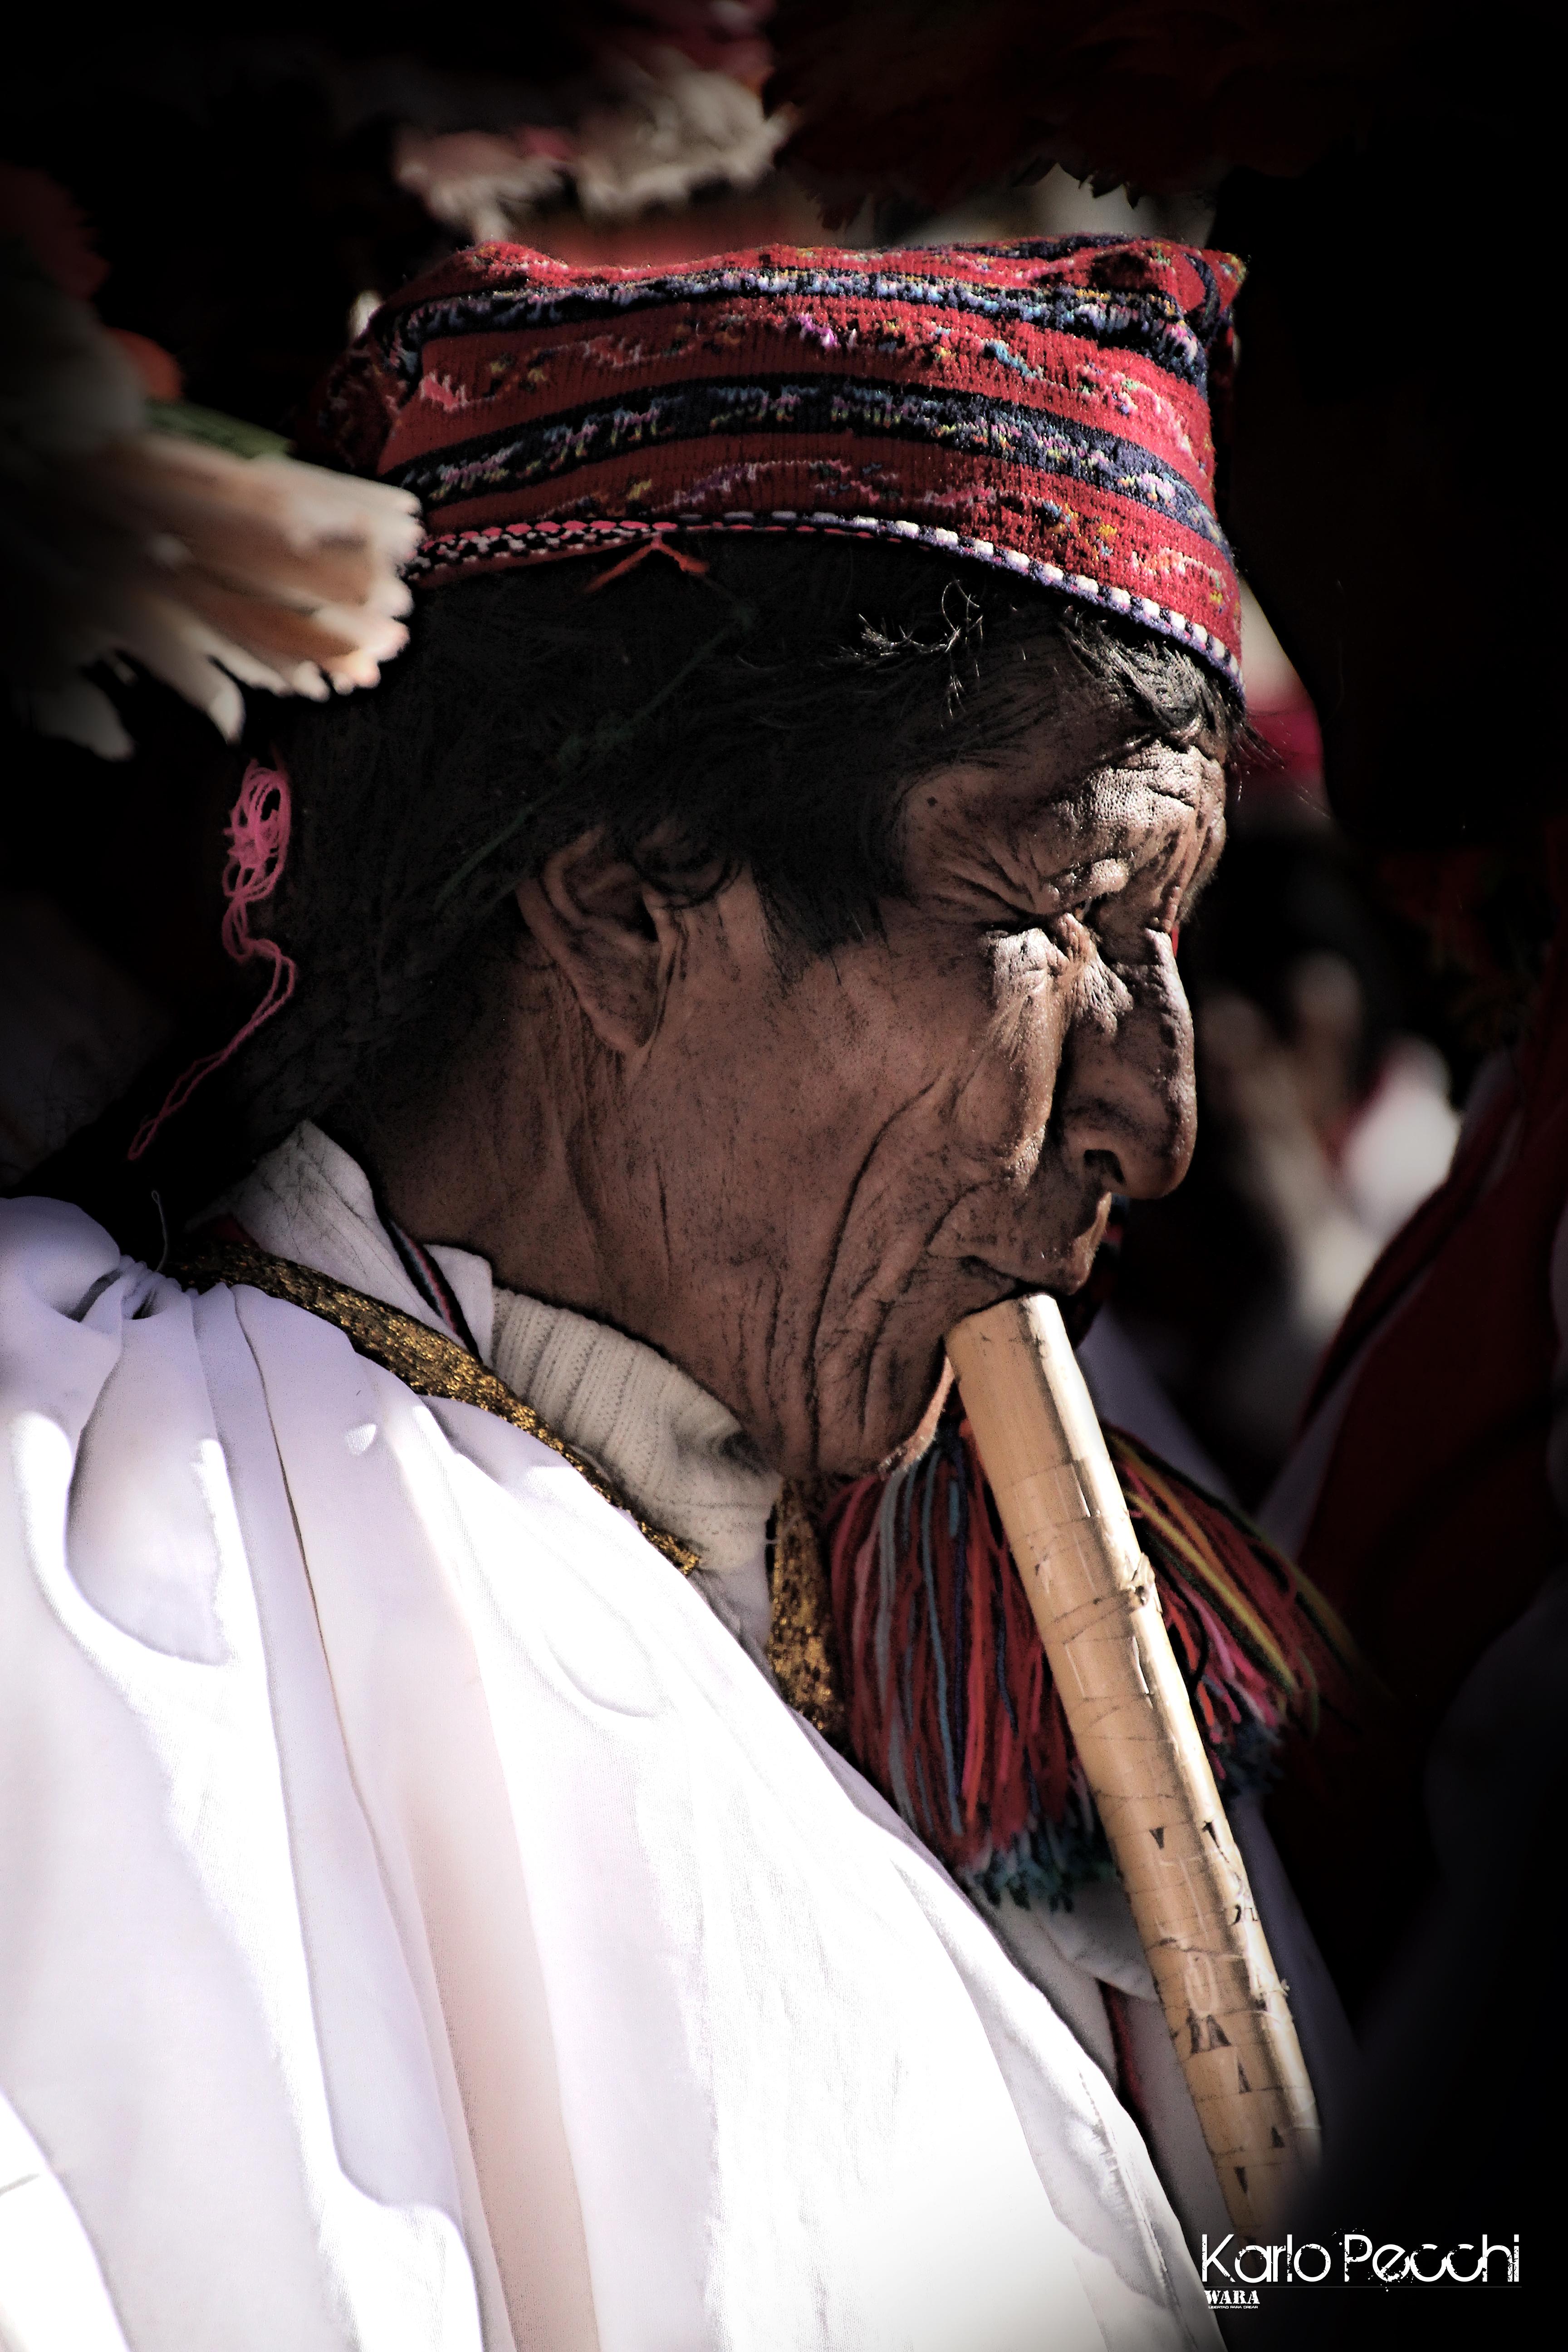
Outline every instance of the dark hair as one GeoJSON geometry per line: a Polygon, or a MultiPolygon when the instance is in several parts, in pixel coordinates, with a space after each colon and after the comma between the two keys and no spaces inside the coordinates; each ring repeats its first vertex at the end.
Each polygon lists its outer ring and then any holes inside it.
{"type": "Polygon", "coordinates": [[[1224,749],[1235,711],[1230,694],[1194,656],[1130,625],[973,564],[952,565],[921,551],[848,541],[710,537],[694,541],[709,569],[691,577],[658,553],[613,581],[581,560],[503,572],[423,595],[408,648],[376,690],[323,708],[273,706],[266,741],[290,772],[296,814],[288,875],[268,928],[299,961],[299,991],[237,1065],[237,1085],[254,1144],[338,1107],[352,1127],[379,1102],[417,1100],[459,1048],[520,930],[513,886],[567,841],[598,827],[653,881],[694,901],[748,869],[759,884],[784,967],[875,930],[879,902],[900,889],[898,817],[907,786],[937,761],[997,747],[1035,704],[993,685],[1053,644],[1127,707],[1128,732],[1224,749]]]}

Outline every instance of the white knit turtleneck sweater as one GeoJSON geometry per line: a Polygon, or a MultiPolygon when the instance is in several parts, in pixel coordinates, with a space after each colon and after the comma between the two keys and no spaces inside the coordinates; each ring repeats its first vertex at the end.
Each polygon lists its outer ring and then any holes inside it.
{"type": "MultiPolygon", "coordinates": [[[[590,1458],[645,1516],[697,1549],[703,1564],[693,1580],[731,1629],[759,1659],[765,1651],[770,1613],[764,1555],[766,1524],[779,1493],[779,1478],[760,1462],[733,1414],[656,1349],[587,1317],[496,1286],[485,1259],[458,1248],[429,1247],[450,1284],[487,1364],[565,1442],[590,1458]]],[[[222,1205],[263,1249],[304,1264],[440,1329],[440,1320],[413,1286],[376,1212],[369,1181],[353,1159],[308,1122],[267,1157],[222,1205]]]]}

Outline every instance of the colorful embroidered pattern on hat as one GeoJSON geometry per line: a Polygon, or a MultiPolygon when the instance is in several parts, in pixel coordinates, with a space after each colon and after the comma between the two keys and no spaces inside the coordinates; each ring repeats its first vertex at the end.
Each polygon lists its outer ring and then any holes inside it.
{"type": "Polygon", "coordinates": [[[1215,514],[1210,401],[1228,385],[1235,262],[1161,241],[1074,238],[1004,247],[933,248],[898,255],[774,249],[660,268],[579,270],[517,247],[476,247],[386,305],[329,378],[316,421],[315,447],[417,494],[429,532],[414,571],[429,580],[610,549],[668,531],[827,532],[901,540],[1009,570],[1057,592],[1096,602],[1188,645],[1230,677],[1238,676],[1238,599],[1233,562],[1215,514]]]}

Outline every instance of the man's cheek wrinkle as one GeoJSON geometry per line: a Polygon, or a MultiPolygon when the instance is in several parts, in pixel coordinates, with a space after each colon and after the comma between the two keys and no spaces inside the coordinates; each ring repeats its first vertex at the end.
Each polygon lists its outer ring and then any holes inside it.
{"type": "Polygon", "coordinates": [[[1026,1057],[1037,1058],[1042,1049],[1053,1055],[1059,1053],[1059,1042],[1067,1025],[1064,1017],[1064,991],[1059,980],[1052,974],[1038,987],[1015,993],[996,1006],[975,1052],[975,1066],[982,1066],[987,1058],[994,1057],[1010,1064],[1026,1057]]]}
{"type": "Polygon", "coordinates": [[[1006,1165],[1048,1130],[1059,1077],[1059,1054],[1053,1051],[1048,1057],[1022,1048],[1010,1053],[995,1052],[976,1059],[953,1097],[946,1120],[957,1153],[962,1137],[962,1160],[980,1170],[979,1181],[991,1181],[998,1165],[1006,1165]]]}
{"type": "Polygon", "coordinates": [[[896,1109],[888,1116],[871,1136],[848,1185],[824,1256],[822,1272],[806,1327],[808,1402],[814,1447],[820,1435],[820,1409],[816,1370],[825,1341],[824,1321],[847,1233],[858,1211],[859,1193],[883,1141],[903,1113],[896,1109]]]}
{"type": "Polygon", "coordinates": [[[963,1200],[984,1186],[971,1186],[955,1202],[943,1198],[938,1205],[927,1204],[924,1214],[930,1221],[917,1225],[913,1221],[921,1213],[918,1204],[905,1203],[901,1214],[879,1240],[874,1235],[861,1270],[852,1280],[839,1300],[837,1313],[845,1323],[862,1298],[886,1285],[880,1302],[877,1328],[907,1297],[911,1284],[943,1228],[951,1222],[963,1200]],[[889,1280],[892,1254],[889,1242],[897,1242],[899,1267],[889,1280]]]}

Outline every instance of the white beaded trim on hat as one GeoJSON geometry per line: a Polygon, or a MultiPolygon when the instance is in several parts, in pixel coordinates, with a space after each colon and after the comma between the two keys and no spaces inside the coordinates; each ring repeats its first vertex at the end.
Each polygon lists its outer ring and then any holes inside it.
{"type": "Polygon", "coordinates": [[[922,524],[908,519],[778,509],[765,511],[732,510],[717,517],[694,514],[647,521],[626,518],[500,525],[428,536],[407,568],[411,575],[437,578],[488,563],[537,562],[584,554],[681,530],[789,531],[892,538],[980,561],[1084,601],[1092,601],[1193,647],[1238,688],[1241,683],[1241,663],[1211,630],[1174,607],[1092,577],[947,528],[922,524]]]}

